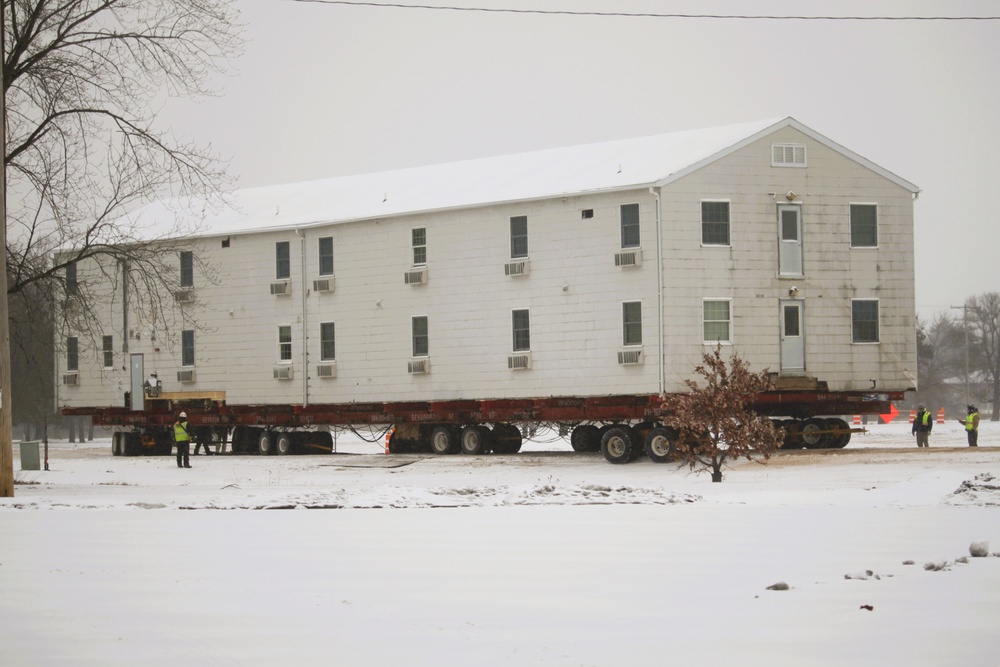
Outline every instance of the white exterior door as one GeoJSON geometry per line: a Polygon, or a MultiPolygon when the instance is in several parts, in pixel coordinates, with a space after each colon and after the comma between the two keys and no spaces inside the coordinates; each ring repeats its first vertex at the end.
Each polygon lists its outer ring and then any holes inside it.
{"type": "Polygon", "coordinates": [[[805,366],[803,302],[799,301],[785,300],[780,302],[781,316],[781,336],[780,340],[781,370],[783,374],[805,373],[805,366]]]}
{"type": "Polygon", "coordinates": [[[132,354],[130,358],[130,384],[131,406],[133,410],[144,410],[144,393],[143,384],[145,379],[144,370],[144,358],[143,354],[132,354]]]}
{"type": "Polygon", "coordinates": [[[788,276],[803,276],[801,206],[784,205],[778,207],[779,263],[779,275],[788,276]]]}

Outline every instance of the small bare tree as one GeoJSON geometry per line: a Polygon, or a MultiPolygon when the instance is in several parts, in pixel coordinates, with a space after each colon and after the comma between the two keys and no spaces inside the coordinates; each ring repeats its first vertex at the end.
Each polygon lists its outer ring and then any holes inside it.
{"type": "Polygon", "coordinates": [[[749,409],[759,394],[773,388],[768,372],[752,373],[747,362],[741,359],[734,353],[727,364],[721,353],[721,347],[717,346],[713,352],[703,354],[701,364],[695,368],[695,373],[705,381],[702,387],[693,378],[685,381],[691,392],[669,396],[664,405],[669,414],[664,423],[678,431],[675,458],[689,464],[692,469],[710,469],[713,482],[722,482],[722,470],[727,460],[734,458],[745,458],[749,460],[754,451],[767,458],[780,447],[783,441],[783,429],[775,426],[771,420],[749,409]]]}
{"type": "Polygon", "coordinates": [[[989,397],[992,404],[992,411],[991,421],[1000,421],[1000,292],[992,292],[972,297],[966,304],[969,322],[972,353],[974,357],[974,374],[982,380],[989,388],[989,397]]]}
{"type": "MultiPolygon", "coordinates": [[[[122,295],[138,307],[167,314],[162,298],[176,285],[177,251],[187,246],[183,239],[195,229],[201,208],[184,211],[183,204],[201,200],[211,206],[221,204],[217,197],[228,185],[224,165],[211,150],[178,140],[168,129],[156,127],[156,111],[166,96],[198,97],[212,93],[211,80],[242,47],[241,29],[233,0],[2,0],[3,85],[6,113],[4,164],[7,183],[6,237],[7,295],[12,296],[31,291],[36,307],[56,312],[68,295],[74,297],[74,331],[93,338],[102,333],[83,282],[72,295],[67,294],[67,271],[83,260],[93,260],[115,285],[127,285],[132,293],[122,295]],[[174,211],[188,216],[160,215],[160,219],[187,221],[155,230],[130,215],[146,205],[175,202],[174,211]]],[[[16,346],[32,334],[22,322],[11,320],[11,340],[16,346]]],[[[55,320],[55,331],[67,324],[55,320]]]]}

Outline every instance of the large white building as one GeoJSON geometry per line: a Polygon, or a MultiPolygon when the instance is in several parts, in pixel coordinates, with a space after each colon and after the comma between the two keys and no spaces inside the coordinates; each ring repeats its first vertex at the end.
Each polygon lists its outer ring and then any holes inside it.
{"type": "MultiPolygon", "coordinates": [[[[157,371],[165,391],[225,392],[227,403],[312,405],[357,402],[650,394],[681,392],[703,352],[719,343],[783,377],[813,378],[833,391],[905,390],[916,385],[913,204],[919,188],[793,119],[783,119],[236,192],[233,209],[210,215],[175,262],[182,289],[173,297],[174,320],[165,322],[137,303],[122,312],[121,285],[107,281],[102,337],[94,341],[74,330],[58,342],[61,407],[121,405],[135,379],[157,371]]],[[[142,220],[169,223],[167,209],[153,206],[139,213],[142,220]]],[[[74,280],[103,280],[94,265],[79,264],[74,280]]]]}

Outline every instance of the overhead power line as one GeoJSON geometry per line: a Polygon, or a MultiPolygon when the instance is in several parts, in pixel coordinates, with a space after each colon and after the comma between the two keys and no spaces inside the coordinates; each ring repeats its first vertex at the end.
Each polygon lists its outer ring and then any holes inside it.
{"type": "Polygon", "coordinates": [[[291,0],[300,3],[405,9],[491,13],[579,16],[645,18],[688,19],[755,20],[778,21],[995,21],[1000,20],[1000,16],[815,16],[793,15],[737,15],[715,14],[691,14],[635,12],[587,11],[531,9],[476,7],[463,7],[443,5],[425,5],[382,2],[368,2],[353,0],[291,0]]]}

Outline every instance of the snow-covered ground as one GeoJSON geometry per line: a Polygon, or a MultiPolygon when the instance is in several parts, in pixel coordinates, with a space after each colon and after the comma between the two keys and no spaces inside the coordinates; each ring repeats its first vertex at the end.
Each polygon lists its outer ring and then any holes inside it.
{"type": "Polygon", "coordinates": [[[15,444],[16,496],[0,501],[0,665],[241,665],[561,665],[1000,665],[1000,557],[968,558],[971,542],[990,541],[990,552],[1000,552],[1000,424],[983,422],[979,449],[968,449],[958,423],[937,425],[928,451],[914,448],[907,424],[871,425],[843,451],[781,453],[767,462],[734,462],[721,485],[676,465],[610,465],[598,454],[573,454],[564,440],[547,435],[517,456],[384,456],[381,445],[340,434],[335,455],[299,457],[193,456],[191,470],[177,469],[172,457],[112,458],[108,438],[77,444],[50,442],[48,471],[20,471],[15,444]],[[767,590],[782,581],[790,590],[767,590]]]}

